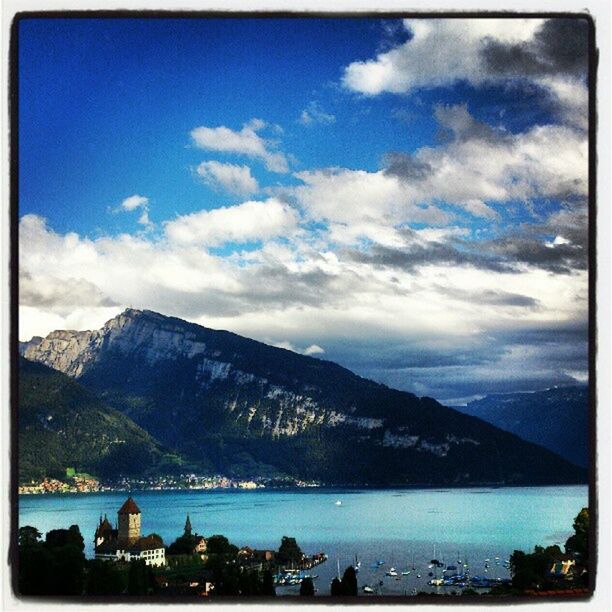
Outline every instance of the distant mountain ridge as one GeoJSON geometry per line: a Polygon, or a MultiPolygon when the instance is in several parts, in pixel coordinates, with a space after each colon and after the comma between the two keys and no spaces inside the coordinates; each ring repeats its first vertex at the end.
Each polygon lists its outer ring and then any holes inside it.
{"type": "Polygon", "coordinates": [[[149,311],[128,309],[95,331],[58,331],[25,346],[25,356],[61,371],[78,380],[135,421],[161,443],[214,470],[244,475],[269,468],[300,478],[313,478],[332,483],[379,484],[527,484],[585,482],[585,471],[536,446],[481,421],[445,407],[430,398],[420,398],[365,379],[336,364],[267,345],[224,331],[217,331],[149,311]]]}
{"type": "Polygon", "coordinates": [[[500,428],[513,433],[524,439],[540,445],[560,455],[579,466],[586,467],[589,462],[589,390],[587,386],[577,386],[559,387],[531,393],[493,394],[482,399],[469,402],[466,406],[456,408],[461,412],[480,418],[500,428]]]}

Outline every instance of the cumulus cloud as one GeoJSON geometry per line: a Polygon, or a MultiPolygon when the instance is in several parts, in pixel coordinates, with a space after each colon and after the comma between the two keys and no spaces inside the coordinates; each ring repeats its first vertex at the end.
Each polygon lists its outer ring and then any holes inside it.
{"type": "Polygon", "coordinates": [[[215,161],[204,161],[197,167],[196,172],[201,179],[207,184],[213,187],[221,187],[231,193],[244,196],[256,193],[259,189],[257,181],[252,175],[249,167],[244,165],[237,165],[215,161]]]}
{"type": "Polygon", "coordinates": [[[411,37],[405,42],[389,50],[379,53],[375,59],[353,62],[345,68],[342,81],[346,88],[370,96],[385,92],[408,93],[419,88],[451,85],[462,80],[476,85],[513,79],[532,82],[548,93],[566,120],[584,127],[586,119],[586,73],[588,34],[585,19],[554,19],[545,20],[528,18],[524,19],[407,19],[404,24],[411,37]],[[576,105],[576,94],[582,105],[576,105]],[[566,95],[570,89],[575,96],[566,95]]]}
{"type": "Polygon", "coordinates": [[[153,225],[149,217],[149,198],[136,194],[124,199],[116,209],[118,211],[125,211],[132,212],[130,211],[140,210],[140,214],[138,218],[138,223],[148,228],[152,227],[153,225]]]}
{"type": "Polygon", "coordinates": [[[296,228],[298,221],[298,213],[288,205],[273,197],[265,201],[248,201],[235,206],[205,210],[182,216],[165,224],[165,233],[171,241],[182,244],[196,244],[213,246],[229,242],[243,242],[267,239],[290,232],[296,228]]]}
{"type": "MultiPolygon", "coordinates": [[[[298,233],[285,232],[279,240],[269,239],[260,249],[223,257],[202,249],[198,233],[182,242],[169,236],[103,236],[95,239],[52,231],[41,217],[26,214],[20,221],[20,264],[23,276],[21,339],[59,328],[97,328],[127,305],[155,310],[219,329],[228,329],[264,341],[278,337],[305,354],[318,355],[324,345],[326,357],[364,374],[411,390],[415,381],[424,384],[423,369],[410,371],[403,382],[392,372],[407,365],[404,357],[429,348],[430,376],[437,358],[451,381],[455,371],[470,377],[478,352],[470,353],[474,338],[488,338],[517,323],[539,325],[584,320],[587,307],[587,271],[575,269],[571,275],[553,274],[534,265],[507,274],[485,267],[443,264],[441,259],[423,257],[421,265],[379,266],[380,262],[354,258],[342,250],[334,252],[298,233]],[[384,369],[373,368],[371,345],[364,344],[376,338],[382,349],[392,340],[403,347],[384,369]],[[71,307],[68,295],[76,292],[78,303],[71,307]],[[48,286],[36,288],[36,279],[47,279],[48,286]],[[343,352],[342,345],[353,347],[343,352]]],[[[461,228],[427,229],[409,235],[399,231],[399,238],[409,242],[451,244],[462,237],[461,228]]],[[[500,353],[488,352],[491,373],[496,370],[505,350],[500,343],[500,353]]],[[[225,229],[235,223],[231,213],[218,209],[225,219],[213,221],[225,229]]],[[[549,215],[559,217],[556,223],[570,223],[571,211],[549,215]]],[[[522,344],[541,344],[540,338],[522,336],[522,344]]],[[[580,370],[576,357],[562,368],[580,370]]],[[[427,393],[440,392],[431,378],[427,393]]],[[[458,396],[459,383],[448,386],[458,396]]],[[[371,245],[370,255],[381,254],[371,245]]],[[[519,342],[507,336],[504,343],[519,342]]],[[[434,253],[442,247],[431,244],[434,253]]]]}
{"type": "Polygon", "coordinates": [[[83,278],[69,278],[61,279],[48,275],[32,275],[26,270],[21,270],[19,280],[19,293],[20,305],[48,310],[60,314],[68,314],[77,308],[87,307],[91,308],[119,306],[117,302],[105,295],[97,286],[83,278]]]}
{"type": "Polygon", "coordinates": [[[329,125],[336,121],[335,115],[325,112],[322,108],[319,103],[312,101],[306,108],[302,110],[298,121],[303,125],[308,126],[315,124],[329,125]]]}
{"type": "Polygon", "coordinates": [[[442,129],[447,131],[447,139],[439,145],[422,147],[411,153],[393,152],[384,157],[385,168],[377,172],[333,168],[305,171],[295,174],[302,184],[293,189],[293,194],[310,219],[328,222],[331,238],[338,243],[354,244],[365,238],[392,249],[402,244],[397,227],[410,223],[425,223],[431,226],[448,225],[454,217],[440,204],[446,204],[462,210],[477,218],[493,221],[500,217],[494,207],[517,201],[527,202],[535,198],[584,198],[588,192],[588,140],[583,132],[568,126],[555,125],[535,126],[522,133],[511,134],[496,130],[474,119],[465,105],[436,106],[435,114],[442,129]]]}
{"type": "Polygon", "coordinates": [[[244,125],[240,131],[235,131],[225,126],[211,127],[202,126],[194,128],[191,132],[192,140],[197,147],[202,149],[221,152],[239,154],[262,161],[269,171],[281,173],[288,172],[288,162],[286,156],[282,152],[275,150],[275,142],[264,138],[258,133],[268,126],[263,120],[254,119],[244,125]]]}

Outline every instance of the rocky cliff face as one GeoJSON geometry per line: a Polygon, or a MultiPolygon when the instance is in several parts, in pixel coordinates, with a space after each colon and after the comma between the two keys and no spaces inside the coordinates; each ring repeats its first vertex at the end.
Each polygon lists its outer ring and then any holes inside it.
{"type": "Polygon", "coordinates": [[[213,330],[148,311],[128,310],[106,323],[100,330],[79,332],[57,331],[25,347],[25,357],[59,370],[92,389],[167,446],[194,460],[201,460],[223,472],[240,464],[247,472],[264,463],[296,476],[320,478],[335,482],[407,483],[538,482],[581,481],[585,474],[552,454],[478,420],[444,407],[434,400],[391,389],[360,377],[334,363],[276,348],[227,332],[213,330]]]}

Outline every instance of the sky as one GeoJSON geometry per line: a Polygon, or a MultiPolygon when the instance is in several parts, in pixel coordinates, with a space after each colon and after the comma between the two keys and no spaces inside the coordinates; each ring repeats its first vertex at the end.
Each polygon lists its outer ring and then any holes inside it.
{"type": "Polygon", "coordinates": [[[30,19],[19,24],[19,162],[20,340],[59,329],[96,329],[127,307],[149,309],[339,363],[363,376],[453,405],[494,392],[530,391],[587,381],[588,301],[588,25],[581,19],[235,19],[30,19]]]}

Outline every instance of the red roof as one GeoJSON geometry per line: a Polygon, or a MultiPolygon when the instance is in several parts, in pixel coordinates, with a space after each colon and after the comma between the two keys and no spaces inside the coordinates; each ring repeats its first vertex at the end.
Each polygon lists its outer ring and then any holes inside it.
{"type": "Polygon", "coordinates": [[[141,514],[140,510],[136,504],[133,498],[130,496],[118,511],[118,514],[141,514]]]}

